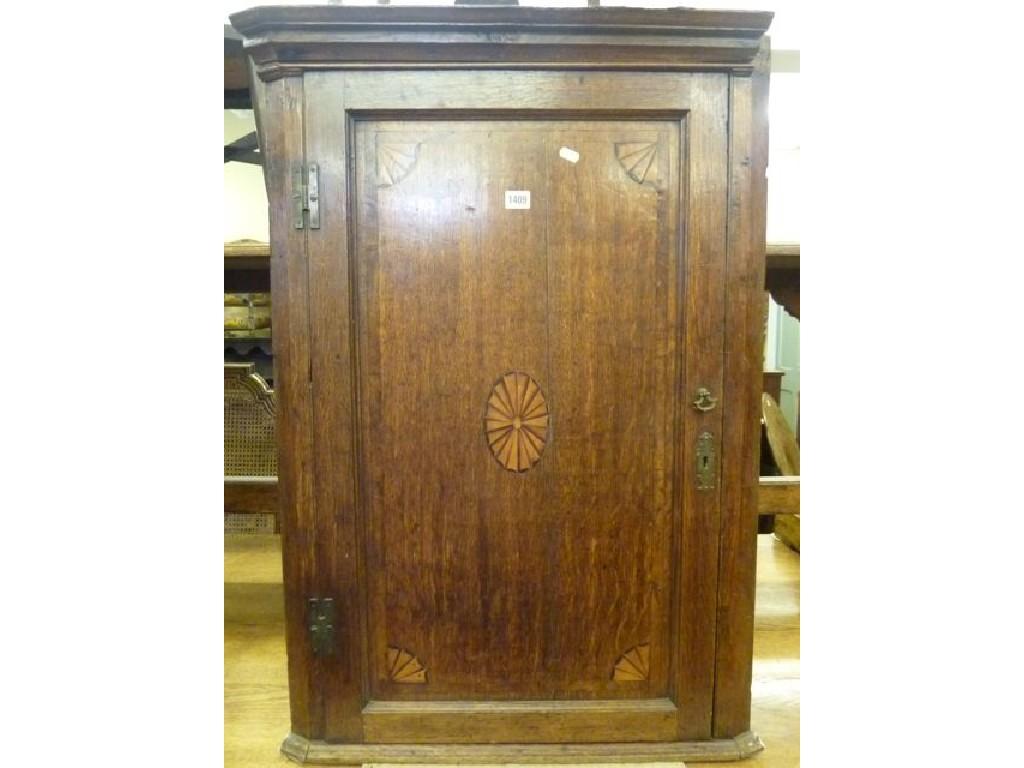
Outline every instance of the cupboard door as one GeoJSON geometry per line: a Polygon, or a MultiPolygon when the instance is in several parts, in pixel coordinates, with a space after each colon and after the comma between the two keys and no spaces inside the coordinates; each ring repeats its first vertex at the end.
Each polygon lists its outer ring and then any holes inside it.
{"type": "MultiPolygon", "coordinates": [[[[350,194],[356,469],[365,601],[363,738],[371,742],[505,742],[674,740],[681,733],[679,695],[708,685],[708,671],[678,652],[680,609],[694,597],[679,570],[689,543],[683,539],[681,465],[690,458],[683,431],[688,406],[682,395],[684,319],[683,204],[684,124],[678,120],[358,120],[350,138],[353,160],[350,194]]],[[[702,369],[711,371],[722,362],[711,352],[702,369]]]]}

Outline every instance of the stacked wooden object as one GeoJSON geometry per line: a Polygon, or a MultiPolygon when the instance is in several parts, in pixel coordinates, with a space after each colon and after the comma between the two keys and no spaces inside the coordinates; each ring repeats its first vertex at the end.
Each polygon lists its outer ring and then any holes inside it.
{"type": "Polygon", "coordinates": [[[271,335],[271,301],[269,292],[257,293],[224,293],[224,335],[226,339],[236,338],[247,339],[269,339],[271,335]]]}

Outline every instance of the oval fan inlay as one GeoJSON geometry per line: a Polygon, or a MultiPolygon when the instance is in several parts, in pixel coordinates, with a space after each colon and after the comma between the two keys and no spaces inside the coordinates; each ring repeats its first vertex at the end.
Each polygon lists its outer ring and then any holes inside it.
{"type": "Polygon", "coordinates": [[[538,461],[547,441],[549,416],[545,397],[538,383],[530,376],[521,372],[508,372],[498,379],[487,401],[484,427],[489,447],[497,460],[505,469],[515,472],[523,472],[529,469],[538,461]]]}

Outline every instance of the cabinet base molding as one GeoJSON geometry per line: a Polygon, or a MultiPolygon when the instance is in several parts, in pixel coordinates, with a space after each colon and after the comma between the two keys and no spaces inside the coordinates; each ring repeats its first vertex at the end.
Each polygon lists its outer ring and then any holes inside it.
{"type": "Polygon", "coordinates": [[[691,761],[695,762],[734,761],[749,757],[763,749],[764,745],[755,733],[747,731],[734,738],[697,741],[645,743],[579,744],[354,744],[335,744],[310,739],[291,733],[283,742],[281,750],[285,756],[299,763],[314,765],[358,765],[370,763],[429,764],[513,764],[634,763],[691,761]]]}

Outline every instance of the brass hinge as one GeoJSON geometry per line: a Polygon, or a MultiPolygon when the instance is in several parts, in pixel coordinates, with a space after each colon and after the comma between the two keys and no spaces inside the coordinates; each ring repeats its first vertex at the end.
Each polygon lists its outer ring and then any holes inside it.
{"type": "Polygon", "coordinates": [[[335,610],[333,598],[309,598],[307,602],[307,620],[310,636],[310,641],[314,655],[320,656],[334,654],[334,630],[335,610]]]}
{"type": "Polygon", "coordinates": [[[317,164],[313,163],[308,166],[298,165],[293,169],[292,188],[293,212],[293,223],[295,229],[302,229],[304,225],[304,213],[308,213],[310,229],[320,229],[319,188],[319,169],[317,164]]]}

